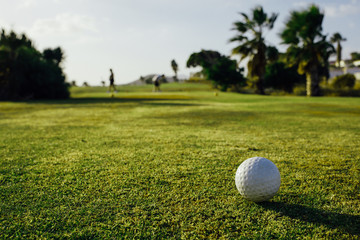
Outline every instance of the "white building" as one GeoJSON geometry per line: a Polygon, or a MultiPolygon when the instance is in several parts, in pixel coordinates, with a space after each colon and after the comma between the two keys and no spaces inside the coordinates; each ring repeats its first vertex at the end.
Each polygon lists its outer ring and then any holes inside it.
{"type": "Polygon", "coordinates": [[[348,73],[350,74],[354,74],[354,75],[359,82],[360,80],[360,68],[358,67],[353,67],[349,68],[345,67],[341,69],[336,69],[330,70],[330,79],[334,77],[348,73]]]}
{"type": "Polygon", "coordinates": [[[360,67],[360,60],[355,60],[357,61],[353,61],[353,65],[357,67],[360,67]]]}

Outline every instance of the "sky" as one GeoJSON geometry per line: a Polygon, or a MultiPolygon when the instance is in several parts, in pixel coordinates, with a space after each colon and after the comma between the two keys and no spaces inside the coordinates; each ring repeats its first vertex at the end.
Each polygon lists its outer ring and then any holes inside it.
{"type": "Polygon", "coordinates": [[[242,20],[240,12],[249,14],[254,7],[261,5],[269,15],[274,12],[279,14],[278,18],[273,29],[267,32],[265,38],[268,44],[276,46],[282,51],[286,49],[279,36],[291,11],[304,9],[312,3],[318,5],[325,14],[323,25],[323,33],[330,36],[337,31],[348,40],[343,43],[343,59],[349,58],[352,51],[360,52],[360,0],[320,0],[316,1],[300,0],[256,0],[252,1],[246,0],[0,0],[1,11],[0,18],[0,27],[8,31],[13,30],[17,33],[25,33],[33,42],[36,48],[41,51],[47,48],[55,48],[60,46],[65,53],[64,70],[68,82],[75,81],[80,86],[84,81],[92,85],[100,85],[102,80],[108,82],[111,67],[114,71],[115,77],[115,84],[126,84],[149,74],[164,74],[170,76],[174,75],[170,64],[173,59],[179,64],[179,76],[188,77],[191,72],[195,72],[200,69],[186,68],[186,62],[191,54],[203,50],[214,50],[229,56],[236,43],[229,43],[229,39],[235,36],[236,32],[231,30],[233,22],[242,20]]]}

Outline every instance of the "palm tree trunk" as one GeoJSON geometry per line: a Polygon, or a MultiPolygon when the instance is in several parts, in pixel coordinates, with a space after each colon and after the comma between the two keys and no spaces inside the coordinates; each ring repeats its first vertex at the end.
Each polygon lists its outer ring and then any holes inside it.
{"type": "Polygon", "coordinates": [[[263,85],[264,79],[264,77],[263,76],[259,76],[259,77],[256,82],[255,85],[256,83],[256,93],[259,94],[263,95],[265,94],[263,85]]]}
{"type": "Polygon", "coordinates": [[[264,43],[262,41],[259,45],[258,50],[258,52],[256,56],[256,59],[254,59],[255,63],[256,63],[255,68],[258,68],[255,70],[257,77],[256,86],[256,90],[258,94],[264,95],[265,94],[264,89],[264,80],[266,69],[266,57],[265,53],[266,51],[266,47],[264,43]]]}
{"type": "Polygon", "coordinates": [[[306,73],[306,86],[307,96],[319,96],[320,94],[319,80],[320,80],[317,66],[313,65],[310,69],[311,70],[306,73]]]}
{"type": "Polygon", "coordinates": [[[342,48],[340,44],[340,41],[338,41],[337,46],[337,66],[340,67],[341,61],[341,54],[342,48]]]}

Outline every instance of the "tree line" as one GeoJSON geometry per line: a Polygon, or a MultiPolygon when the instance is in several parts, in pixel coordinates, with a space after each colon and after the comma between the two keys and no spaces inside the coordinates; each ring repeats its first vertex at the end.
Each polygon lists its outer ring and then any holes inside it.
{"type": "MultiPolygon", "coordinates": [[[[237,91],[246,85],[254,88],[256,93],[265,94],[265,88],[273,88],[291,92],[296,84],[305,84],[307,96],[317,96],[321,95],[320,86],[321,80],[329,78],[329,57],[336,52],[337,63],[341,62],[341,42],[347,40],[336,32],[330,39],[323,33],[322,26],[324,15],[317,5],[311,5],[306,9],[299,11],[292,11],[279,35],[283,44],[287,46],[286,52],[280,53],[276,47],[269,45],[265,39],[265,33],[272,30],[278,17],[278,13],[267,14],[260,5],[252,9],[250,14],[240,13],[242,19],[233,23],[231,28],[237,34],[228,41],[238,45],[232,49],[232,56],[238,55],[241,61],[248,59],[247,69],[248,75],[244,77],[244,69],[240,67],[238,62],[230,57],[213,50],[204,50],[191,54],[186,64],[187,67],[202,67],[202,74],[208,79],[212,80],[215,86],[224,91],[230,88],[237,91]],[[332,44],[336,44],[336,49],[332,44]]],[[[61,48],[47,49],[41,52],[35,48],[30,39],[24,34],[18,35],[12,31],[8,33],[3,29],[0,36],[0,100],[35,99],[55,99],[68,98],[70,84],[66,83],[62,65],[64,54],[61,48]]],[[[171,66],[177,79],[178,64],[172,59],[171,66]]],[[[360,54],[355,52],[351,54],[353,59],[360,59],[360,54]]]]}
{"type": "Polygon", "coordinates": [[[241,75],[243,71],[235,60],[231,60],[229,56],[224,56],[215,51],[205,50],[192,54],[187,61],[187,67],[201,66],[205,77],[212,80],[221,90],[225,90],[230,86],[243,86],[246,84],[253,86],[258,94],[264,94],[264,88],[268,86],[291,92],[295,84],[303,82],[306,84],[306,94],[309,96],[317,96],[321,95],[320,86],[321,79],[329,79],[329,58],[332,54],[337,53],[337,62],[341,62],[341,41],[347,40],[336,32],[330,40],[323,32],[322,25],[324,17],[324,13],[315,5],[311,5],[306,9],[299,11],[292,11],[283,28],[279,35],[282,40],[282,44],[286,45],[287,49],[285,53],[280,53],[275,46],[268,45],[265,39],[265,31],[269,31],[273,28],[279,14],[274,13],[267,15],[261,6],[256,7],[252,10],[250,15],[244,13],[240,13],[242,20],[234,22],[232,26],[232,30],[236,31],[236,35],[228,41],[239,44],[232,51],[232,55],[236,55],[240,56],[240,62],[247,58],[248,79],[241,75]],[[336,49],[331,43],[337,43],[336,49]]]}
{"type": "Polygon", "coordinates": [[[48,48],[41,52],[36,49],[30,39],[24,34],[18,35],[13,31],[7,33],[3,28],[0,37],[0,100],[40,99],[63,99],[69,97],[69,84],[65,82],[65,76],[61,64],[64,59],[64,53],[60,47],[52,49],[48,48]]]}

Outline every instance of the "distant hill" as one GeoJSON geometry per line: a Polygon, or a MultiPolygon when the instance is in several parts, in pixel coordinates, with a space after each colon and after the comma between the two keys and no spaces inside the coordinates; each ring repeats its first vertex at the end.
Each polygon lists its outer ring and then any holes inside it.
{"type": "MultiPolygon", "coordinates": [[[[152,84],[152,80],[154,76],[158,75],[160,74],[148,74],[148,75],[140,77],[140,78],[132,82],[125,84],[126,85],[137,85],[152,84]]],[[[169,83],[176,82],[173,76],[165,76],[166,83],[169,83]]],[[[185,81],[186,77],[184,76],[179,76],[179,82],[181,82],[185,81]]]]}

